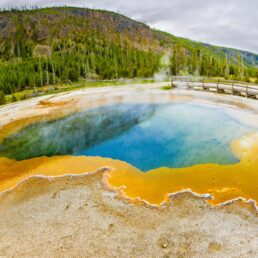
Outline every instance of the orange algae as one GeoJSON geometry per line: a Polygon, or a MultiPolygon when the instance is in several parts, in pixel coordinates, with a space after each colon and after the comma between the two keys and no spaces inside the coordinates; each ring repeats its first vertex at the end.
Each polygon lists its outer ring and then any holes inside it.
{"type": "Polygon", "coordinates": [[[125,170],[128,171],[132,171],[135,169],[127,163],[106,158],[94,157],[85,157],[63,156],[58,156],[56,157],[44,157],[36,158],[28,160],[21,161],[17,161],[5,158],[0,158],[0,192],[8,191],[14,187],[21,182],[33,176],[41,176],[54,177],[66,175],[76,175],[85,174],[97,171],[103,168],[109,168],[110,171],[115,168],[122,172],[125,170]]]}
{"type": "Polygon", "coordinates": [[[241,159],[240,163],[232,165],[226,165],[204,164],[182,169],[162,168],[157,169],[144,173],[135,172],[133,173],[119,173],[111,172],[109,182],[112,185],[117,187],[123,185],[125,186],[124,193],[132,198],[138,197],[151,203],[157,204],[166,201],[168,194],[183,191],[188,189],[200,195],[209,194],[214,198],[208,201],[210,204],[215,205],[230,201],[241,197],[247,200],[251,199],[257,202],[258,198],[258,134],[246,136],[232,143],[232,148],[235,154],[241,159]]]}
{"type": "Polygon", "coordinates": [[[168,194],[188,190],[201,195],[205,194],[209,194],[214,198],[207,201],[212,205],[216,205],[242,197],[246,200],[253,200],[257,202],[258,198],[258,134],[244,136],[232,143],[232,149],[237,156],[241,159],[240,163],[232,165],[226,165],[204,164],[182,169],[164,168],[157,169],[144,173],[130,165],[121,161],[98,157],[77,157],[69,156],[53,157],[49,158],[45,157],[22,161],[17,161],[4,158],[0,158],[0,191],[2,192],[10,189],[14,187],[20,182],[32,176],[40,175],[45,176],[61,176],[69,174],[78,175],[96,171],[105,167],[109,167],[107,183],[114,188],[121,188],[122,193],[125,197],[133,199],[139,198],[152,204],[160,204],[168,199],[168,194]]]}

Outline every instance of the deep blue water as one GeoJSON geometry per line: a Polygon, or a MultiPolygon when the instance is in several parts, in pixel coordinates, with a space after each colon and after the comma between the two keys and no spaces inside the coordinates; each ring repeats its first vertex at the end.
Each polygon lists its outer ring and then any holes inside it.
{"type": "Polygon", "coordinates": [[[59,120],[31,125],[5,140],[0,146],[0,156],[5,156],[19,160],[42,156],[67,155],[79,155],[108,157],[128,162],[144,171],[161,167],[173,167],[178,168],[207,163],[229,164],[239,162],[229,149],[231,141],[238,138],[251,130],[229,116],[224,107],[181,103],[158,105],[151,104],[113,105],[75,114],[59,120]]]}
{"type": "Polygon", "coordinates": [[[121,160],[126,161],[144,171],[161,167],[173,167],[177,168],[191,166],[197,164],[210,163],[229,164],[238,162],[237,158],[233,155],[230,149],[230,145],[231,141],[250,131],[250,129],[236,121],[226,114],[225,109],[215,107],[192,104],[171,104],[169,105],[162,105],[157,107],[154,114],[148,119],[136,125],[129,130],[111,139],[105,141],[94,146],[75,153],[75,155],[97,156],[108,157],[121,160]]]}

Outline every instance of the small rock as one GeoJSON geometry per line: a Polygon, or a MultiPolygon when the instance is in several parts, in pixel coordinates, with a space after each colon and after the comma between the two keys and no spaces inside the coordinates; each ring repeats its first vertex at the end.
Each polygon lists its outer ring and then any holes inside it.
{"type": "Polygon", "coordinates": [[[158,245],[161,247],[159,248],[166,249],[169,247],[169,241],[167,239],[163,238],[162,238],[158,240],[158,245]]]}
{"type": "Polygon", "coordinates": [[[162,245],[162,248],[167,248],[168,247],[168,243],[166,242],[165,241],[162,245]]]}

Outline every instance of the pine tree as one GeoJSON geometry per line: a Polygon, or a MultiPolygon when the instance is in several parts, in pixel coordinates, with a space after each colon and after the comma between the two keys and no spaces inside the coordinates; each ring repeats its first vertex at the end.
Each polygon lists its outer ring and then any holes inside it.
{"type": "Polygon", "coordinates": [[[0,91],[0,105],[2,105],[6,104],[6,100],[5,95],[3,91],[0,91]]]}
{"type": "Polygon", "coordinates": [[[258,68],[256,71],[256,79],[255,83],[258,84],[258,68]]]}
{"type": "Polygon", "coordinates": [[[244,70],[243,61],[241,54],[238,54],[237,57],[237,67],[236,71],[235,76],[237,79],[242,80],[244,74],[244,70]]]}
{"type": "Polygon", "coordinates": [[[228,55],[226,54],[225,62],[224,69],[224,77],[227,79],[229,76],[229,64],[228,55]]]}

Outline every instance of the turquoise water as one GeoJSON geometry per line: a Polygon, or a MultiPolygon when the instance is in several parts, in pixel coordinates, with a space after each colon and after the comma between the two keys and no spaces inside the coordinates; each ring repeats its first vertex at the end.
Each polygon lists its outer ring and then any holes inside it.
{"type": "Polygon", "coordinates": [[[78,113],[62,119],[50,122],[45,122],[29,126],[13,136],[6,139],[0,147],[0,156],[5,156],[19,160],[42,156],[69,155],[101,156],[125,161],[144,171],[161,167],[173,167],[178,168],[207,163],[230,164],[238,162],[230,150],[231,141],[252,130],[227,115],[225,108],[205,105],[178,103],[174,104],[155,105],[151,104],[113,105],[99,108],[85,112],[78,113]]]}

